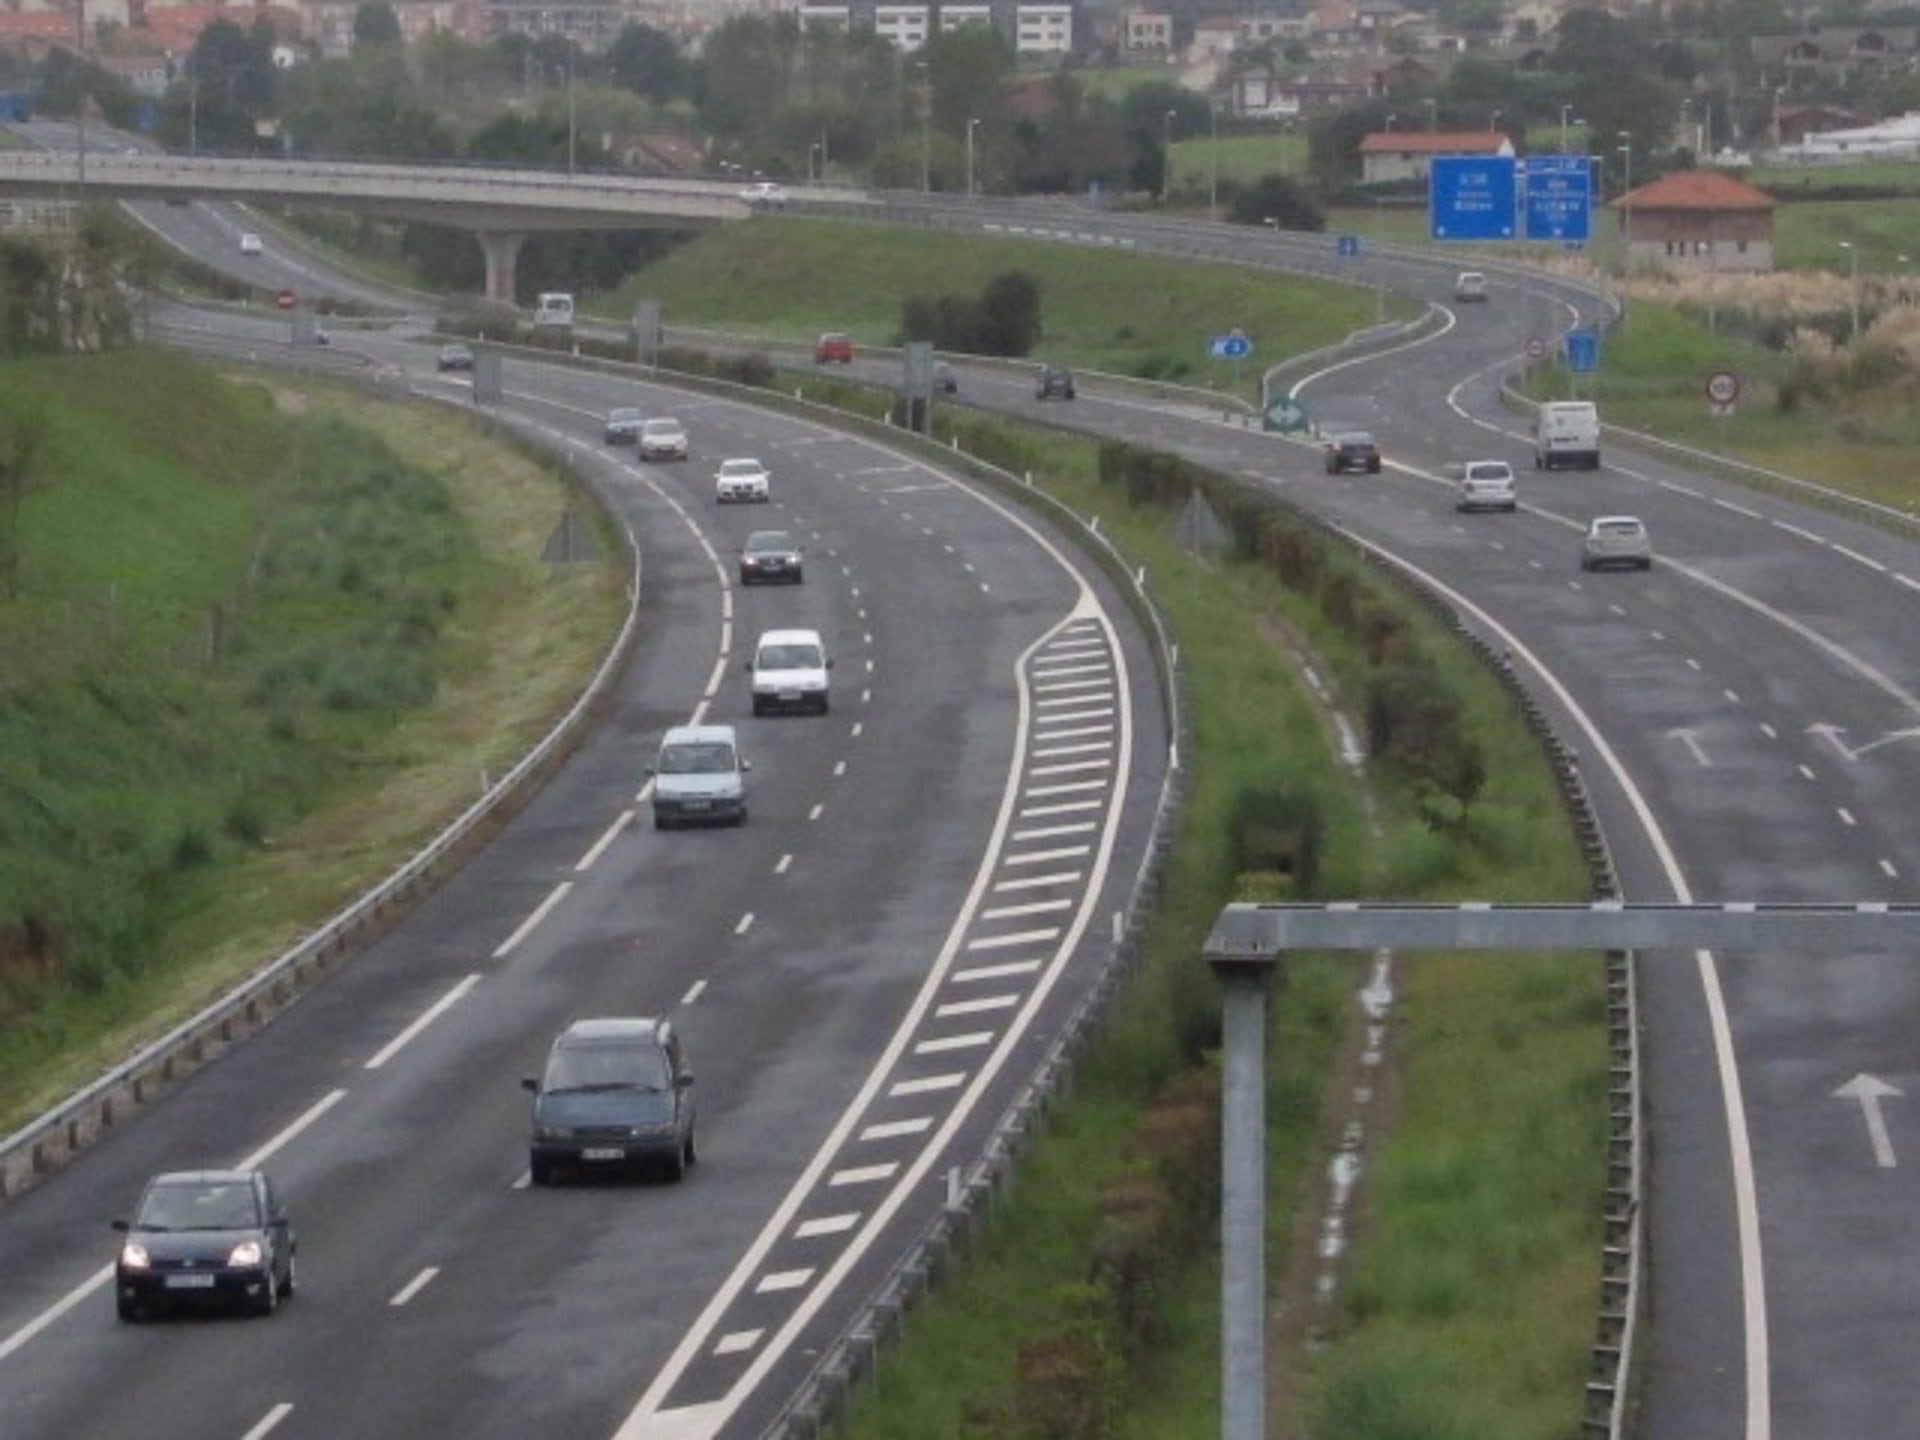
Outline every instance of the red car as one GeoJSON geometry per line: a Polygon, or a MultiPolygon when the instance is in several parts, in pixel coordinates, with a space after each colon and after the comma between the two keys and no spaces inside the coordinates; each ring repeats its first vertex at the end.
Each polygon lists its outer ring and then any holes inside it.
{"type": "Polygon", "coordinates": [[[837,363],[850,364],[854,357],[853,345],[849,335],[838,332],[822,333],[817,341],[814,356],[815,364],[837,363]]]}

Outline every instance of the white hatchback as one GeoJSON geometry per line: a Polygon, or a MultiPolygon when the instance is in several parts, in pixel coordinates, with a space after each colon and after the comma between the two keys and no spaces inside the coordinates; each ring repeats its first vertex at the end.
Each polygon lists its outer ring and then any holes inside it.
{"type": "Polygon", "coordinates": [[[259,234],[251,232],[241,234],[239,238],[239,248],[241,253],[249,255],[258,255],[263,253],[263,241],[259,234]]]}
{"type": "Polygon", "coordinates": [[[690,444],[685,430],[676,419],[664,417],[646,419],[640,430],[638,440],[638,453],[642,460],[688,459],[690,451],[690,444]]]}
{"type": "Polygon", "coordinates": [[[738,502],[767,502],[770,498],[770,473],[759,460],[750,458],[724,459],[715,477],[717,501],[721,503],[738,502]]]}
{"type": "Polygon", "coordinates": [[[1593,571],[1610,566],[1649,570],[1653,562],[1650,538],[1642,521],[1633,516],[1599,516],[1591,521],[1583,542],[1582,570],[1593,571]]]}
{"type": "Polygon", "coordinates": [[[1456,503],[1458,511],[1494,510],[1513,511],[1517,509],[1514,471],[1505,460],[1467,461],[1462,468],[1456,503]]]}

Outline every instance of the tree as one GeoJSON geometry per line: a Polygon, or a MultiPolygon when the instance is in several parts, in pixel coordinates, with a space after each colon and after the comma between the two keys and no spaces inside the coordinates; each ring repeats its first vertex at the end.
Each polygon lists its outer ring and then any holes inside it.
{"type": "Polygon", "coordinates": [[[1236,223],[1258,225],[1269,219],[1277,220],[1280,229],[1319,232],[1326,228],[1326,215],[1308,188],[1293,177],[1276,173],[1264,176],[1251,185],[1235,191],[1229,200],[1228,216],[1236,223]]]}
{"type": "Polygon", "coordinates": [[[380,46],[399,46],[404,42],[397,14],[387,0],[364,0],[355,10],[353,21],[353,48],[380,46]]]}
{"type": "Polygon", "coordinates": [[[45,484],[42,464],[48,433],[45,413],[37,410],[13,414],[0,423],[0,593],[9,602],[19,599],[22,515],[27,494],[45,484]]]}
{"type": "Polygon", "coordinates": [[[673,37],[665,32],[644,24],[632,23],[622,28],[607,53],[606,61],[613,80],[620,85],[650,100],[665,103],[689,93],[691,76],[688,65],[673,37]]]}
{"type": "Polygon", "coordinates": [[[1024,272],[1007,272],[991,278],[981,294],[982,350],[989,355],[1024,356],[1031,352],[1041,333],[1040,312],[1041,292],[1038,282],[1024,272]]]}

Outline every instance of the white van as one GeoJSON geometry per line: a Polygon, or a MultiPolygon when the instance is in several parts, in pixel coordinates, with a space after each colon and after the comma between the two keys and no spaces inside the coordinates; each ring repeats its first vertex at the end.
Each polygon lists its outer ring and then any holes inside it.
{"type": "Polygon", "coordinates": [[[535,329],[554,329],[571,330],[574,318],[574,299],[571,294],[563,292],[547,292],[539,295],[533,321],[535,329]]]}
{"type": "Polygon", "coordinates": [[[794,629],[763,631],[746,668],[751,672],[752,709],[755,716],[781,710],[829,712],[830,702],[828,670],[833,666],[818,631],[794,629]]]}
{"type": "Polygon", "coordinates": [[[1600,424],[1595,404],[1584,401],[1549,401],[1539,405],[1534,446],[1534,468],[1551,470],[1564,465],[1593,470],[1600,467],[1600,424]]]}
{"type": "Polygon", "coordinates": [[[653,781],[652,804],[655,829],[664,829],[680,823],[745,824],[748,814],[745,773],[752,767],[740,754],[734,726],[726,725],[677,726],[665,732],[655,764],[647,768],[653,781]]]}

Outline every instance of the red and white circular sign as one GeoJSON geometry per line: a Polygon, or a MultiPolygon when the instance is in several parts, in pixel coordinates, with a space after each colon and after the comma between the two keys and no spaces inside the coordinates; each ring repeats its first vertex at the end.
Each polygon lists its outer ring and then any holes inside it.
{"type": "Polygon", "coordinates": [[[298,298],[295,292],[289,289],[282,289],[277,291],[274,298],[277,308],[284,310],[291,310],[298,304],[298,298]]]}

